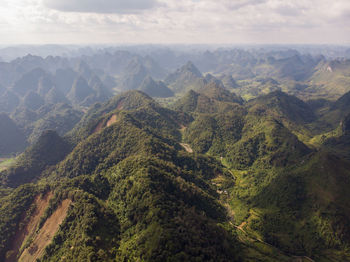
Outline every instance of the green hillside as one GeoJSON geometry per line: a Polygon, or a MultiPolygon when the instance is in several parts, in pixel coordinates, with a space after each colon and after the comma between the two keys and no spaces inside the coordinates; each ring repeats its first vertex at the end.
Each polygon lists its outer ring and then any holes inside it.
{"type": "MultiPolygon", "coordinates": [[[[194,151],[206,153],[215,157],[228,167],[236,180],[234,186],[225,183],[221,184],[228,195],[224,197],[229,203],[236,224],[250,237],[270,244],[286,253],[320,259],[328,256],[336,261],[342,261],[342,256],[348,256],[347,250],[348,242],[347,232],[348,214],[347,207],[341,207],[347,197],[346,191],[349,175],[346,167],[349,163],[344,159],[346,150],[349,149],[346,139],[347,121],[343,120],[342,125],[345,135],[337,140],[325,142],[321,151],[317,152],[305,145],[296,135],[303,134],[300,138],[308,141],[307,137],[326,135],[323,120],[318,118],[310,107],[299,99],[280,92],[275,92],[252,101],[240,108],[213,112],[208,105],[205,110],[197,111],[199,99],[192,99],[194,92],[191,92],[181,100],[182,107],[193,114],[194,120],[184,131],[184,141],[191,145],[194,151]],[[344,251],[335,252],[338,248],[344,251]]],[[[209,104],[204,101],[203,108],[209,104]]]]}
{"type": "Polygon", "coordinates": [[[0,173],[3,186],[16,187],[22,184],[28,183],[34,181],[39,177],[41,173],[46,167],[54,165],[63,159],[68,154],[71,149],[71,145],[58,136],[56,132],[51,130],[46,130],[48,131],[43,132],[36,143],[26,149],[26,151],[18,157],[15,163],[6,170],[0,173]]]}
{"type": "Polygon", "coordinates": [[[206,84],[206,80],[204,79],[202,74],[196,67],[193,63],[189,61],[184,65],[180,68],[178,69],[174,72],[170,74],[165,78],[165,82],[174,93],[183,93],[191,89],[195,90],[200,88],[204,86],[206,84]]]}
{"type": "Polygon", "coordinates": [[[0,113],[0,156],[8,156],[8,155],[20,152],[25,148],[27,144],[26,139],[24,134],[19,128],[16,124],[8,115],[4,113],[0,113]]]}
{"type": "Polygon", "coordinates": [[[161,81],[156,81],[151,77],[149,76],[145,78],[138,89],[143,92],[147,94],[152,97],[160,97],[164,98],[171,97],[175,94],[161,81]]]}
{"type": "MultiPolygon", "coordinates": [[[[345,111],[346,97],[334,102],[305,102],[294,96],[278,91],[263,95],[246,103],[237,95],[227,90],[219,82],[213,81],[194,90],[190,90],[166,109],[142,91],[129,91],[114,97],[106,102],[94,104],[64,138],[51,131],[44,132],[35,144],[26,150],[9,169],[1,172],[0,203],[0,246],[0,260],[9,261],[21,260],[56,261],[63,259],[71,261],[287,261],[350,261],[350,229],[349,185],[350,181],[349,142],[349,116],[343,115],[339,124],[327,122],[329,115],[345,111]]],[[[302,66],[294,69],[295,77],[308,77],[301,74],[302,66]]]]}

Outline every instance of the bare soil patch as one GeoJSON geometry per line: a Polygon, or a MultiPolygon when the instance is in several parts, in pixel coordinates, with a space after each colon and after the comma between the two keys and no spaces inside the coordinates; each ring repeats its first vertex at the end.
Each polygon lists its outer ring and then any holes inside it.
{"type": "Polygon", "coordinates": [[[101,120],[95,128],[93,132],[93,134],[101,131],[104,127],[108,127],[110,126],[117,121],[117,114],[116,116],[115,114],[111,116],[108,120],[106,124],[104,126],[104,120],[101,120]]]}
{"type": "Polygon", "coordinates": [[[45,248],[52,240],[54,236],[58,230],[60,225],[66,217],[68,209],[71,203],[71,199],[67,199],[62,201],[62,202],[50,217],[46,221],[43,226],[33,240],[29,247],[25,249],[19,259],[19,261],[27,262],[28,261],[35,261],[42,256],[45,248]]]}
{"type": "Polygon", "coordinates": [[[110,126],[117,121],[117,115],[112,115],[110,119],[107,121],[106,126],[109,127],[110,126]]]}
{"type": "Polygon", "coordinates": [[[193,153],[193,151],[189,144],[184,143],[180,143],[181,146],[189,153],[193,153]]]}
{"type": "Polygon", "coordinates": [[[104,126],[103,125],[103,120],[101,120],[95,128],[93,132],[93,134],[98,132],[101,131],[104,126]]]}
{"type": "MultiPolygon", "coordinates": [[[[37,196],[34,201],[35,209],[29,220],[23,228],[17,232],[12,243],[10,253],[11,255],[4,261],[8,262],[17,261],[17,256],[19,255],[20,249],[23,244],[28,238],[34,234],[39,224],[41,217],[48,206],[49,202],[53,195],[52,192],[48,192],[48,193],[42,196],[37,196]]],[[[26,218],[24,213],[21,223],[24,223],[26,218]]]]}

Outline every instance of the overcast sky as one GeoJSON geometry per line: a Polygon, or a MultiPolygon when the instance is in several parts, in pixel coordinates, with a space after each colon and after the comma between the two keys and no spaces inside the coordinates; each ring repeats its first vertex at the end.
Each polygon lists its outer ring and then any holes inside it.
{"type": "Polygon", "coordinates": [[[44,44],[48,43],[71,44],[156,43],[211,43],[224,44],[255,43],[317,43],[350,44],[350,0],[0,0],[0,44],[44,44]]]}

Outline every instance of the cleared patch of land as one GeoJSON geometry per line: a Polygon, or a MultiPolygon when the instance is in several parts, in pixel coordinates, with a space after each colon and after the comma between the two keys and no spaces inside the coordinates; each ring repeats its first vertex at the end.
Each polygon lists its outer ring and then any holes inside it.
{"type": "Polygon", "coordinates": [[[184,143],[180,143],[181,146],[189,153],[193,153],[193,151],[189,144],[184,143]]]}
{"type": "Polygon", "coordinates": [[[110,119],[107,121],[106,126],[108,127],[117,121],[117,115],[112,115],[110,119]]]}
{"type": "Polygon", "coordinates": [[[100,132],[104,127],[108,127],[110,126],[117,121],[117,114],[116,116],[115,114],[111,116],[106,123],[107,124],[104,124],[104,120],[100,121],[94,130],[93,133],[100,132]]]}
{"type": "Polygon", "coordinates": [[[21,248],[28,238],[30,238],[35,232],[39,224],[41,217],[48,206],[49,202],[53,195],[52,192],[50,192],[42,196],[37,196],[34,201],[35,209],[30,218],[29,221],[25,221],[25,217],[21,223],[27,223],[24,227],[17,232],[12,243],[11,251],[8,253],[10,254],[5,261],[8,262],[17,261],[17,258],[20,253],[21,248]]]}
{"type": "Polygon", "coordinates": [[[50,217],[46,221],[43,226],[33,240],[29,247],[24,250],[18,261],[35,261],[42,256],[45,248],[51,241],[58,230],[60,225],[66,217],[68,209],[71,203],[71,199],[67,199],[62,201],[62,202],[50,217]]]}

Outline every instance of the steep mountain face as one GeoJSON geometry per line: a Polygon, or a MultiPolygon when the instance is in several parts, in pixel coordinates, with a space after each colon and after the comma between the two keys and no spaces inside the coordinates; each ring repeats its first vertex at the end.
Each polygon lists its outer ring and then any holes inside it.
{"type": "Polygon", "coordinates": [[[341,111],[348,111],[350,106],[349,107],[350,97],[350,92],[347,92],[336,101],[333,105],[332,109],[337,109],[341,111]]]}
{"type": "Polygon", "coordinates": [[[45,102],[43,98],[39,95],[36,93],[32,91],[29,91],[24,97],[22,101],[21,106],[25,107],[31,110],[35,110],[34,111],[38,109],[42,106],[43,106],[45,102]]]}
{"type": "Polygon", "coordinates": [[[10,87],[1,89],[0,96],[0,111],[8,113],[16,121],[30,143],[34,143],[46,128],[55,130],[61,135],[70,130],[79,121],[82,114],[83,109],[97,102],[102,102],[108,100],[112,95],[111,91],[105,87],[99,78],[87,65],[82,63],[77,68],[78,72],[71,69],[69,63],[58,58],[50,58],[44,59],[37,57],[27,57],[12,62],[10,65],[20,67],[18,79],[10,83],[10,87]]]}
{"type": "Polygon", "coordinates": [[[348,241],[348,227],[344,225],[349,222],[348,208],[344,206],[345,189],[349,173],[343,168],[348,164],[332,156],[323,152],[304,158],[300,165],[293,170],[286,169],[282,170],[259,171],[255,169],[249,171],[249,175],[237,173],[237,186],[234,192],[236,196],[236,205],[249,207],[244,211],[239,208],[233,210],[241,213],[235,218],[239,219],[239,223],[246,222],[244,228],[249,232],[257,232],[266,241],[290,254],[306,256],[322,261],[322,259],[339,261],[348,260],[347,255],[338,256],[330,250],[343,245],[348,241]],[[249,190],[245,187],[249,184],[249,190]],[[334,172],[330,170],[334,168],[334,172]]]}
{"type": "Polygon", "coordinates": [[[74,109],[68,104],[47,104],[34,111],[24,107],[17,108],[15,112],[13,112],[12,117],[18,124],[20,128],[24,133],[29,143],[37,142],[36,141],[43,131],[50,129],[54,130],[61,135],[63,135],[74,127],[76,123],[81,119],[82,113],[81,111],[74,109]]]}
{"type": "MultiPolygon", "coordinates": [[[[107,260],[133,260],[140,258],[146,261],[161,261],[168,259],[235,261],[239,259],[239,244],[235,237],[227,229],[225,210],[216,199],[217,194],[213,186],[208,180],[224,173],[221,165],[214,159],[199,155],[194,157],[184,151],[177,141],[181,124],[186,124],[176,112],[162,108],[141,92],[133,91],[119,97],[94,113],[106,111],[111,104],[123,102],[124,108],[114,108],[102,115],[97,124],[104,123],[99,130],[95,129],[88,137],[80,141],[71,153],[51,171],[45,171],[48,181],[59,181],[51,185],[55,193],[50,211],[44,214],[42,227],[34,237],[39,239],[41,230],[45,230],[45,221],[49,220],[57,206],[67,198],[74,202],[62,223],[51,242],[42,254],[43,259],[50,260],[59,257],[62,253],[76,261],[75,251],[80,259],[86,258],[92,250],[102,249],[102,251],[93,251],[95,258],[107,260]],[[87,236],[93,238],[93,242],[87,242],[87,236]],[[73,249],[70,244],[82,244],[73,249]],[[94,233],[101,226],[98,235],[94,233]],[[110,122],[114,115],[116,121],[110,122]],[[61,241],[67,244],[57,245],[61,241]],[[107,243],[114,243],[113,248],[107,243]],[[106,244],[101,239],[107,239],[106,244]],[[85,161],[82,166],[82,157],[85,161]]],[[[8,229],[6,236],[2,234],[1,243],[7,243],[16,229],[15,224],[7,228],[8,217],[0,223],[0,230],[8,229]]],[[[23,197],[28,202],[32,201],[35,190],[28,189],[23,197]]],[[[8,244],[1,247],[0,254],[9,256],[8,244]]],[[[11,207],[7,212],[19,219],[18,212],[11,207]]],[[[18,199],[18,194],[15,190],[10,199],[18,199]]],[[[22,205],[27,202],[21,201],[22,205]]]]}
{"type": "Polygon", "coordinates": [[[32,145],[14,160],[0,160],[0,261],[135,261],[346,261],[350,261],[350,207],[349,203],[350,169],[350,100],[346,88],[347,60],[327,60],[323,57],[304,55],[295,50],[271,50],[267,47],[259,50],[221,49],[215,51],[197,52],[158,50],[116,51],[112,48],[73,58],[27,56],[8,63],[0,62],[0,109],[8,112],[11,118],[0,114],[0,151],[4,149],[3,157],[10,153],[22,152],[24,148],[13,148],[27,139],[32,145]],[[197,64],[205,76],[190,62],[168,76],[164,82],[157,80],[166,74],[159,64],[171,71],[190,60],[197,64]],[[135,89],[109,99],[112,89],[135,89]],[[340,79],[345,80],[339,89],[331,85],[340,79]]]}
{"type": "Polygon", "coordinates": [[[220,79],[224,85],[226,89],[234,89],[238,87],[238,86],[237,82],[233,79],[232,75],[228,75],[224,74],[220,77],[220,79]]]}
{"type": "Polygon", "coordinates": [[[112,96],[111,92],[104,86],[102,82],[97,75],[91,74],[93,75],[89,75],[90,79],[88,82],[83,75],[79,75],[74,81],[69,92],[68,92],[66,97],[73,105],[77,105],[87,107],[97,102],[104,101],[108,99],[108,98],[112,96]]]}
{"type": "Polygon", "coordinates": [[[239,104],[243,104],[243,100],[242,98],[237,96],[236,94],[231,92],[224,88],[222,84],[220,83],[215,82],[211,82],[198,90],[199,93],[202,93],[209,97],[219,101],[228,102],[235,102],[239,104]]]}
{"type": "Polygon", "coordinates": [[[65,69],[58,69],[55,73],[54,77],[54,81],[59,89],[60,90],[65,94],[67,94],[70,90],[73,85],[74,81],[77,77],[78,74],[73,69],[67,68],[65,69]]]}
{"type": "Polygon", "coordinates": [[[15,165],[4,171],[1,174],[2,185],[12,187],[16,187],[22,184],[28,183],[34,181],[41,173],[45,168],[49,166],[54,165],[60,161],[68,154],[71,149],[70,144],[65,141],[57,135],[57,133],[51,130],[46,130],[48,131],[43,132],[36,143],[31,146],[20,156],[15,165]]]}
{"type": "Polygon", "coordinates": [[[105,74],[105,75],[102,76],[101,80],[103,83],[103,85],[111,90],[115,89],[117,85],[117,83],[115,79],[116,78],[114,78],[110,76],[105,74]]]}
{"type": "Polygon", "coordinates": [[[280,91],[275,91],[265,96],[261,96],[254,100],[250,102],[251,110],[258,114],[263,115],[274,115],[277,117],[281,117],[289,121],[297,123],[309,123],[315,120],[315,115],[311,108],[306,103],[299,99],[293,96],[287,94],[280,91]]]}
{"type": "Polygon", "coordinates": [[[222,112],[226,112],[238,106],[238,104],[242,104],[243,102],[242,98],[241,98],[222,87],[214,82],[213,82],[204,86],[197,91],[191,90],[174,104],[174,108],[181,111],[186,112],[212,113],[222,112]]]}
{"type": "Polygon", "coordinates": [[[149,75],[154,78],[159,79],[161,79],[165,77],[166,76],[166,72],[159,64],[154,61],[151,56],[147,55],[144,59],[142,59],[143,64],[147,70],[149,75]]]}
{"type": "Polygon", "coordinates": [[[6,155],[21,152],[25,148],[27,144],[25,136],[18,127],[13,120],[9,118],[6,114],[2,113],[0,115],[0,155],[6,155]]]}
{"type": "Polygon", "coordinates": [[[0,96],[0,111],[9,113],[11,112],[19,105],[20,101],[19,97],[13,92],[11,90],[7,90],[1,95],[0,96]]]}
{"type": "Polygon", "coordinates": [[[334,130],[328,133],[328,135],[326,134],[321,137],[321,141],[323,144],[323,146],[333,153],[349,161],[350,159],[349,148],[350,150],[350,134],[349,129],[350,131],[349,124],[349,115],[348,115],[344,117],[344,118],[334,130]]]}
{"type": "Polygon", "coordinates": [[[312,73],[313,66],[318,62],[313,60],[308,57],[303,57],[298,54],[295,55],[290,57],[289,57],[271,61],[271,63],[276,69],[276,73],[275,73],[278,78],[287,78],[299,81],[306,80],[312,73]]]}
{"type": "Polygon", "coordinates": [[[40,135],[46,130],[55,130],[59,135],[63,136],[69,131],[78,123],[81,118],[83,114],[81,111],[75,109],[71,106],[67,104],[50,104],[45,107],[41,107],[37,114],[37,119],[26,129],[29,134],[28,141],[32,143],[36,142],[40,135]]]}
{"type": "Polygon", "coordinates": [[[148,74],[146,67],[143,65],[139,59],[134,59],[130,61],[130,62],[127,66],[124,74],[119,82],[119,88],[124,91],[138,89],[140,86],[142,82],[148,74]]]}
{"type": "Polygon", "coordinates": [[[101,80],[97,75],[92,75],[92,76],[89,81],[89,85],[94,91],[94,102],[102,102],[107,101],[111,96],[112,98],[112,92],[107,88],[105,86],[101,80]]]}
{"type": "MultiPolygon", "coordinates": [[[[74,261],[88,259],[89,254],[99,260],[162,261],[168,259],[192,261],[250,261],[251,257],[265,261],[288,261],[305,256],[317,260],[321,258],[346,261],[349,256],[346,247],[349,243],[349,209],[347,201],[350,163],[337,151],[331,152],[329,144],[320,145],[319,150],[310,149],[294,133],[296,127],[307,130],[311,125],[319,125],[309,105],[296,98],[277,91],[244,104],[220,85],[213,82],[198,91],[190,91],[173,106],[174,110],[164,108],[143,92],[129,91],[92,107],[64,140],[52,132],[44,133],[35,145],[26,151],[13,166],[1,174],[3,186],[18,187],[23,191],[7,188],[7,197],[0,200],[9,215],[0,220],[0,256],[26,256],[26,248],[31,250],[44,233],[51,218],[66,205],[70,205],[62,218],[60,227],[55,228],[55,233],[44,245],[43,252],[33,253],[44,260],[55,260],[63,255],[74,261]],[[14,248],[13,237],[21,232],[14,220],[26,225],[20,210],[29,210],[30,203],[34,205],[46,194],[51,195],[50,203],[41,217],[38,229],[18,240],[34,239],[22,250],[14,248]],[[33,185],[19,185],[31,181],[33,185]]],[[[346,118],[342,128],[347,131],[346,118]]]]}
{"type": "Polygon", "coordinates": [[[350,115],[347,115],[343,120],[341,123],[342,134],[345,135],[349,135],[350,133],[350,115]]]}
{"type": "Polygon", "coordinates": [[[206,82],[201,73],[195,66],[192,62],[189,62],[183,66],[175,71],[175,72],[170,74],[166,77],[165,82],[169,87],[171,89],[176,93],[186,92],[187,91],[191,89],[195,90],[198,89],[203,86],[206,82]]]}
{"type": "MultiPolygon", "coordinates": [[[[344,202],[347,193],[335,193],[344,191],[348,182],[349,174],[345,167],[349,164],[342,153],[350,145],[343,139],[330,142],[324,147],[324,151],[316,152],[310,149],[294,135],[295,128],[306,129],[317,118],[306,104],[295,98],[279,92],[261,97],[241,107],[232,108],[228,111],[215,111],[215,114],[207,114],[211,111],[198,111],[195,101],[199,94],[191,91],[187,97],[188,105],[196,105],[182,108],[195,113],[194,120],[184,131],[184,141],[191,145],[192,149],[196,152],[201,152],[220,158],[225,165],[230,167],[231,171],[235,178],[235,186],[226,188],[236,225],[249,235],[253,235],[290,254],[310,256],[315,258],[322,257],[321,253],[326,250],[334,255],[331,250],[339,244],[344,245],[348,240],[348,229],[345,225],[349,222],[348,207],[344,207],[344,202]],[[329,208],[329,213],[319,216],[317,214],[329,208]],[[337,171],[331,171],[332,167],[337,167],[337,171]],[[328,152],[328,148],[332,148],[332,153],[328,152]],[[336,227],[337,222],[342,226],[336,227]],[[309,238],[315,234],[316,238],[309,238]]],[[[342,127],[346,130],[346,118],[342,127]]],[[[219,100],[215,103],[226,103],[219,100]]],[[[342,259],[337,256],[336,261],[342,259]]]]}
{"type": "Polygon", "coordinates": [[[46,93],[45,98],[45,103],[50,104],[68,103],[69,102],[68,100],[60,90],[56,87],[53,87],[46,93]]]}
{"type": "Polygon", "coordinates": [[[266,118],[266,119],[259,120],[248,114],[245,120],[244,126],[242,130],[242,137],[236,144],[227,148],[229,152],[227,156],[229,162],[237,169],[249,167],[253,165],[260,166],[268,165],[275,166],[284,166],[298,163],[304,157],[312,151],[300,141],[298,139],[294,134],[281,123],[273,119],[266,118]]]}
{"type": "Polygon", "coordinates": [[[99,119],[104,117],[114,110],[132,110],[144,106],[151,104],[153,100],[147,95],[139,91],[129,91],[122,94],[123,95],[116,96],[104,103],[97,103],[89,109],[69,135],[73,140],[77,138],[82,139],[90,135],[95,129],[99,122],[99,119]]]}
{"type": "Polygon", "coordinates": [[[330,128],[334,128],[338,126],[341,122],[350,112],[350,92],[348,92],[341,96],[340,98],[333,102],[329,102],[325,104],[321,107],[319,111],[320,111],[319,114],[322,120],[327,123],[330,127],[330,128]]]}
{"type": "Polygon", "coordinates": [[[141,55],[131,52],[124,50],[116,50],[113,52],[109,51],[103,52],[89,56],[84,56],[81,60],[85,62],[89,67],[94,69],[94,71],[104,71],[104,73],[110,76],[117,76],[121,77],[126,76],[132,67],[131,65],[141,65],[147,71],[147,75],[149,75],[153,78],[157,79],[161,79],[165,77],[167,72],[164,70],[164,66],[160,66],[155,60],[153,55],[141,55]]]}
{"type": "Polygon", "coordinates": [[[93,75],[94,73],[86,62],[82,60],[80,60],[77,64],[75,68],[75,71],[81,76],[86,79],[87,79],[93,75]]]}
{"type": "Polygon", "coordinates": [[[139,88],[139,90],[147,94],[152,97],[160,97],[165,98],[173,96],[175,94],[161,81],[156,81],[151,77],[149,76],[144,79],[139,88]]]}
{"type": "Polygon", "coordinates": [[[218,85],[222,85],[224,84],[220,81],[222,80],[220,80],[211,74],[207,73],[204,77],[205,81],[208,83],[214,83],[218,85]]]}
{"type": "Polygon", "coordinates": [[[67,102],[67,98],[73,105],[87,107],[97,102],[102,102],[108,100],[112,96],[112,92],[103,84],[101,80],[95,72],[83,61],[79,61],[76,67],[76,72],[69,68],[67,69],[61,69],[57,70],[55,75],[53,78],[55,82],[55,93],[60,92],[58,100],[60,102],[58,103],[67,102]],[[63,100],[62,94],[67,97],[63,100]]]}
{"type": "Polygon", "coordinates": [[[236,101],[236,96],[223,89],[219,86],[209,85],[202,90],[203,94],[199,94],[192,91],[177,104],[177,109],[200,113],[185,131],[185,140],[191,143],[193,147],[196,151],[204,153],[209,151],[216,154],[220,154],[227,157],[227,161],[237,168],[245,166],[245,167],[253,165],[255,161],[262,162],[272,165],[285,165],[282,161],[295,161],[306,154],[310,153],[310,150],[291,133],[280,121],[290,122],[292,127],[301,121],[305,123],[312,120],[305,112],[313,114],[311,110],[307,111],[308,107],[301,101],[282,93],[273,93],[268,97],[261,97],[259,101],[253,101],[245,107],[239,106],[236,101]],[[304,114],[305,119],[294,118],[301,110],[304,114]],[[276,101],[270,101],[270,99],[280,101],[279,105],[276,101]],[[216,113],[212,115],[208,115],[208,113],[216,113]]]}
{"type": "Polygon", "coordinates": [[[350,66],[350,60],[344,59],[340,59],[338,60],[326,61],[322,60],[315,68],[314,73],[310,77],[310,81],[316,86],[313,89],[314,93],[317,89],[317,95],[322,95],[326,97],[334,99],[340,96],[349,91],[349,87],[350,79],[348,73],[350,66]]]}
{"type": "Polygon", "coordinates": [[[44,97],[55,85],[52,80],[52,78],[48,76],[44,76],[39,79],[37,92],[40,96],[44,97]]]}
{"type": "Polygon", "coordinates": [[[121,119],[120,117],[125,120],[135,119],[148,126],[151,130],[160,136],[170,137],[172,139],[181,137],[179,130],[181,123],[187,124],[191,119],[188,115],[180,112],[176,112],[162,107],[155,102],[151,97],[140,91],[128,91],[102,104],[97,104],[87,112],[76,127],[70,132],[69,136],[74,141],[79,141],[92,134],[97,133],[107,126],[111,125],[121,119]],[[131,118],[123,114],[124,110],[133,114],[131,118]]]}
{"type": "Polygon", "coordinates": [[[14,85],[12,89],[14,91],[20,95],[22,96],[29,92],[30,91],[35,91],[37,90],[39,81],[41,78],[46,76],[46,72],[42,69],[41,68],[37,68],[23,75],[22,78],[17,81],[14,85]]]}
{"type": "Polygon", "coordinates": [[[216,100],[209,97],[203,94],[190,90],[184,97],[178,100],[174,105],[174,109],[185,112],[190,113],[190,112],[209,113],[214,113],[220,111],[224,111],[228,108],[232,107],[232,103],[221,103],[216,100]]]}
{"type": "Polygon", "coordinates": [[[93,91],[84,78],[80,76],[81,77],[76,78],[71,89],[67,95],[68,99],[72,102],[75,103],[79,103],[83,101],[88,97],[88,96],[93,95],[93,91]]]}

